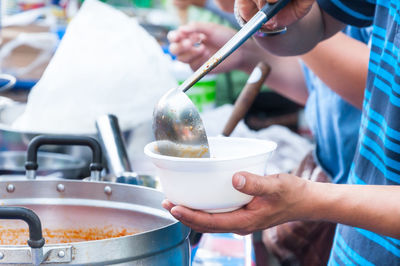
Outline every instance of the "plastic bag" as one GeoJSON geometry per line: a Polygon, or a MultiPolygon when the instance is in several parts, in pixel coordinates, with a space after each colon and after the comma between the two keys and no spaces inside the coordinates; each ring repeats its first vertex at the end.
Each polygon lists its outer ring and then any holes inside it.
{"type": "Polygon", "coordinates": [[[19,34],[16,38],[4,44],[0,50],[0,70],[4,71],[17,77],[20,77],[25,75],[36,69],[40,65],[49,61],[55,50],[59,41],[57,35],[52,33],[48,33],[23,33],[19,34]],[[21,46],[28,46],[36,49],[40,51],[34,60],[27,65],[22,67],[16,67],[8,66],[5,69],[4,63],[7,57],[11,56],[14,50],[21,46]]]}
{"type": "Polygon", "coordinates": [[[95,121],[98,116],[107,113],[115,114],[119,119],[122,130],[130,129],[143,122],[151,119],[154,106],[158,100],[168,89],[178,85],[170,72],[170,61],[154,38],[147,33],[138,23],[136,19],[130,18],[121,12],[105,4],[95,0],[86,0],[78,13],[71,22],[54,56],[50,62],[42,77],[30,93],[26,109],[23,114],[13,125],[15,129],[33,132],[54,133],[89,134],[95,133],[95,121]]]}

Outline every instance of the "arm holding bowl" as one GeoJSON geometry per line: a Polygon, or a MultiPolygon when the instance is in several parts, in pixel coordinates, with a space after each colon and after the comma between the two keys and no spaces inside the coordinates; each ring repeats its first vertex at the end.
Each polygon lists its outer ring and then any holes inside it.
{"type": "Polygon", "coordinates": [[[398,204],[400,200],[400,187],[396,186],[351,185],[311,182],[289,174],[279,174],[267,176],[260,176],[245,172],[240,172],[233,175],[232,184],[237,190],[247,194],[255,196],[252,201],[243,207],[233,212],[212,214],[194,210],[181,206],[176,206],[167,200],[163,201],[163,207],[169,210],[174,217],[186,225],[199,232],[231,232],[243,235],[290,221],[299,220],[323,220],[362,228],[395,238],[400,238],[400,226],[398,222],[400,211],[398,204]]]}

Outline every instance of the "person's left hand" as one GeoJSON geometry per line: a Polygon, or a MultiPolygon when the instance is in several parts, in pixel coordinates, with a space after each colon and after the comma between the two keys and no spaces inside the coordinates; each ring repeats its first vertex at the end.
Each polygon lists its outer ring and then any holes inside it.
{"type": "MultiPolygon", "coordinates": [[[[179,27],[176,31],[170,31],[168,35],[168,39],[170,43],[169,49],[172,54],[176,55],[179,61],[189,64],[194,72],[196,70],[200,67],[227,42],[235,35],[236,31],[228,27],[214,23],[197,22],[179,27]]],[[[249,39],[229,57],[225,59],[222,63],[213,70],[212,73],[221,73],[230,71],[235,69],[239,69],[243,71],[251,71],[260,60],[260,56],[259,52],[263,50],[258,46],[253,39],[249,39]]]]}
{"type": "Polygon", "coordinates": [[[173,216],[184,224],[196,231],[201,232],[230,232],[242,235],[245,235],[258,230],[263,229],[289,221],[300,219],[307,219],[307,215],[312,211],[312,202],[307,197],[307,190],[311,182],[289,174],[280,174],[268,176],[260,176],[245,172],[239,172],[233,176],[232,183],[235,188],[244,193],[255,196],[253,200],[243,207],[233,212],[212,214],[190,209],[182,206],[176,206],[167,200],[163,200],[163,207],[168,210],[173,216]]]}

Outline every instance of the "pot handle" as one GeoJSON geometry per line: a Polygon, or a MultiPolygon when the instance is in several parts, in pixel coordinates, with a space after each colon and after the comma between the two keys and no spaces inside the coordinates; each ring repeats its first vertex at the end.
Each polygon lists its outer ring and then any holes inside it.
{"type": "Polygon", "coordinates": [[[102,152],[101,147],[97,140],[91,137],[84,136],[50,135],[41,135],[33,138],[30,142],[28,146],[27,153],[27,159],[25,165],[27,179],[36,179],[36,171],[38,167],[37,158],[37,153],[40,146],[47,145],[69,145],[88,146],[92,151],[92,162],[90,165],[91,176],[90,179],[96,181],[100,180],[100,174],[103,168],[102,163],[102,152]]]}
{"type": "Polygon", "coordinates": [[[14,219],[21,220],[25,221],[28,225],[29,229],[29,238],[27,242],[31,250],[32,263],[35,265],[38,265],[42,263],[44,258],[43,253],[43,247],[45,243],[44,237],[43,239],[41,222],[39,218],[35,212],[27,208],[21,207],[0,207],[0,219],[14,219]]]}

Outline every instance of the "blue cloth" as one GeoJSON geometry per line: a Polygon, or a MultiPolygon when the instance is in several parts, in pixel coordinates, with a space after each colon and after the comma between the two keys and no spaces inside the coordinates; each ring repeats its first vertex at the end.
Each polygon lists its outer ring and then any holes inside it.
{"type": "MultiPolygon", "coordinates": [[[[350,184],[400,185],[400,59],[400,0],[318,0],[321,7],[332,16],[346,23],[351,23],[355,25],[367,25],[373,23],[372,41],[367,84],[364,99],[359,139],[355,156],[348,180],[350,184]]],[[[338,225],[329,262],[329,265],[400,265],[400,240],[384,236],[365,230],[343,225],[338,225]]]]}
{"type": "MultiPolygon", "coordinates": [[[[356,148],[357,144],[361,115],[361,111],[344,100],[337,94],[331,90],[309,69],[303,64],[304,75],[308,89],[309,95],[305,109],[305,115],[311,131],[312,131],[316,144],[316,149],[315,153],[316,159],[320,165],[330,176],[334,183],[345,183],[347,179],[356,148]]],[[[371,28],[346,27],[345,33],[354,38],[367,44],[370,38],[371,28]]]]}

